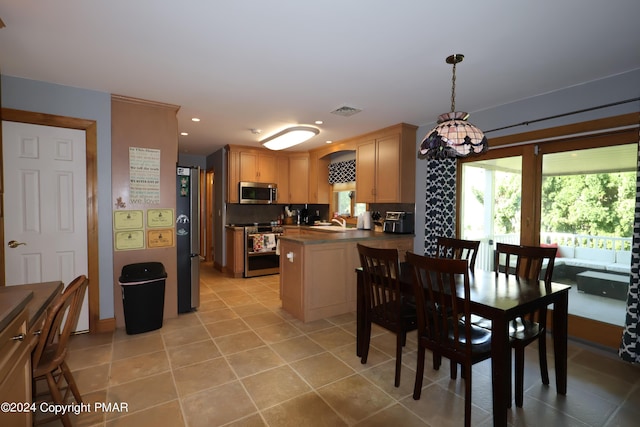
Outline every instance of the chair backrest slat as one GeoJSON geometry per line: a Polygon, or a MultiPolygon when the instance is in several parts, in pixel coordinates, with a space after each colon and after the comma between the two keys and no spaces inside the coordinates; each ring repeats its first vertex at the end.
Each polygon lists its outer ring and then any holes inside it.
{"type": "Polygon", "coordinates": [[[468,261],[469,269],[474,270],[477,254],[479,249],[480,241],[469,240],[444,237],[437,237],[437,258],[464,259],[468,261]]]}
{"type": "Polygon", "coordinates": [[[497,243],[496,246],[494,262],[494,269],[497,275],[503,269],[506,275],[512,274],[522,278],[533,280],[544,280],[546,284],[551,282],[557,249],[554,247],[547,247],[514,245],[502,243],[497,243]],[[505,261],[504,265],[500,263],[502,256],[503,254],[505,261]],[[540,278],[543,268],[546,268],[543,276],[540,278]]]}
{"type": "MultiPolygon", "coordinates": [[[[544,280],[545,284],[550,284],[553,272],[557,248],[553,247],[546,247],[515,245],[501,243],[497,243],[495,252],[494,265],[495,275],[499,274],[502,268],[505,275],[514,275],[517,279],[521,278],[529,280],[544,280]],[[500,264],[501,255],[503,255],[505,260],[504,266],[500,264]],[[542,276],[543,268],[547,269],[542,276]]],[[[537,310],[533,310],[521,316],[524,319],[546,325],[546,308],[542,308],[537,310]]]]}
{"type": "Polygon", "coordinates": [[[364,287],[364,297],[367,310],[371,312],[373,321],[391,324],[398,322],[401,311],[401,297],[399,285],[399,270],[398,251],[394,249],[375,248],[357,244],[361,265],[363,269],[364,287]]]}
{"type": "Polygon", "coordinates": [[[467,322],[459,322],[463,317],[470,318],[470,300],[469,269],[467,260],[432,258],[408,252],[405,259],[411,265],[413,273],[413,282],[418,318],[418,329],[420,337],[427,340],[429,348],[453,360],[461,360],[469,358],[472,351],[471,340],[465,340],[464,336],[471,336],[471,324],[467,322]],[[456,292],[461,287],[465,298],[459,299],[456,292]]]}

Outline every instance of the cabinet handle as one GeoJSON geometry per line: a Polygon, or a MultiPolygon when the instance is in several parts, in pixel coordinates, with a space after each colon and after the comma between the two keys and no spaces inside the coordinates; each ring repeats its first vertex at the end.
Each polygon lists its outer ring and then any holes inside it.
{"type": "Polygon", "coordinates": [[[23,341],[25,337],[24,333],[21,333],[17,335],[12,337],[11,339],[15,341],[23,341]]]}

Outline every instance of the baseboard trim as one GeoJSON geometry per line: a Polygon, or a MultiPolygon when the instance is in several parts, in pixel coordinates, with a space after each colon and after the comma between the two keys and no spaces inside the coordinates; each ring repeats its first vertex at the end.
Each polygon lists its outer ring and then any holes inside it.
{"type": "MultiPolygon", "coordinates": [[[[568,314],[568,334],[569,338],[574,338],[585,343],[603,347],[617,351],[622,341],[623,327],[587,318],[568,314]]],[[[548,311],[547,323],[551,330],[553,327],[552,310],[548,311]]]]}
{"type": "Polygon", "coordinates": [[[590,342],[609,348],[617,350],[620,346],[622,339],[623,327],[582,317],[569,315],[568,322],[568,335],[579,339],[583,341],[590,342]]]}
{"type": "Polygon", "coordinates": [[[107,319],[100,319],[97,323],[95,329],[92,333],[102,333],[111,332],[115,331],[116,327],[116,322],[115,318],[109,318],[107,319]]]}

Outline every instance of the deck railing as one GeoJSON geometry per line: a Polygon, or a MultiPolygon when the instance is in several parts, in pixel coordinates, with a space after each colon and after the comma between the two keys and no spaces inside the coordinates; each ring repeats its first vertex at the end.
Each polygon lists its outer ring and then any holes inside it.
{"type": "MultiPolygon", "coordinates": [[[[632,238],[605,236],[599,236],[565,233],[542,232],[540,241],[552,244],[556,243],[560,246],[564,246],[611,250],[614,251],[631,251],[632,238]]],[[[477,240],[481,241],[476,261],[476,268],[478,268],[489,271],[493,269],[493,251],[496,243],[519,244],[519,234],[503,234],[493,236],[493,240],[486,237],[475,238],[470,236],[465,237],[466,239],[477,240]]]]}

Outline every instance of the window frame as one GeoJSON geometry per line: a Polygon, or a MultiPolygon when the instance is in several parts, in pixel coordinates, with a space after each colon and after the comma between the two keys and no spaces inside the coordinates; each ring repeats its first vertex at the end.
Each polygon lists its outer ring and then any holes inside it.
{"type": "MultiPolygon", "coordinates": [[[[619,145],[634,143],[639,144],[638,138],[640,126],[637,112],[583,122],[493,138],[489,137],[490,150],[481,156],[487,159],[522,155],[522,173],[523,187],[521,214],[521,244],[538,245],[540,240],[540,216],[542,181],[542,155],[559,152],[619,145]]],[[[574,337],[615,349],[619,347],[622,330],[620,326],[605,323],[569,314],[569,334],[574,337]]],[[[456,185],[456,211],[461,213],[462,185],[456,185]]],[[[459,164],[476,161],[478,157],[458,158],[459,164]]],[[[456,234],[460,235],[461,223],[459,215],[456,219],[456,234]]],[[[462,167],[457,167],[457,182],[462,182],[462,167]]],[[[551,313],[547,321],[552,329],[551,313]]]]}

